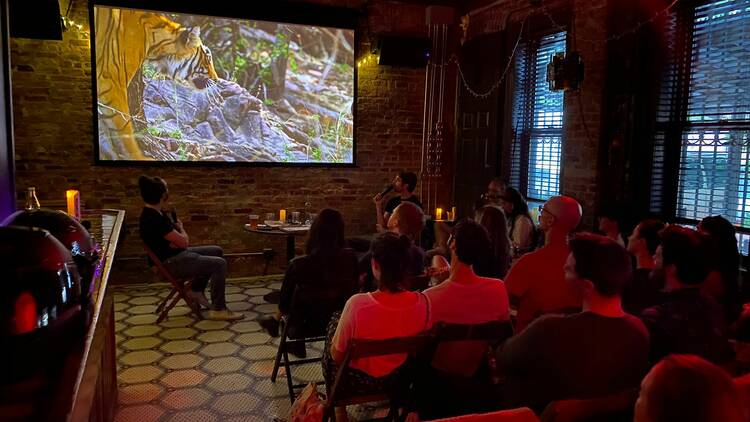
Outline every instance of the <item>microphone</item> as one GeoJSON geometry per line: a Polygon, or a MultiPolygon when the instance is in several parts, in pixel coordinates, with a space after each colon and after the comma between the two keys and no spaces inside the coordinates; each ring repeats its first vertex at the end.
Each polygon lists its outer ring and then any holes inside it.
{"type": "Polygon", "coordinates": [[[381,191],[380,194],[381,197],[385,196],[386,194],[393,190],[393,186],[394,185],[390,184],[381,191]]]}
{"type": "Polygon", "coordinates": [[[177,223],[177,215],[175,210],[173,208],[170,213],[172,220],[173,223],[177,223]]]}

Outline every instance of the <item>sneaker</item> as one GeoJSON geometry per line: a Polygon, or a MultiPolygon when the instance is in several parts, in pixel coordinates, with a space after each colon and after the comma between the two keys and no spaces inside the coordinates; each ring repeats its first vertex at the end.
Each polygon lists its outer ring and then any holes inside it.
{"type": "Polygon", "coordinates": [[[210,309],[210,302],[206,297],[203,292],[198,291],[186,290],[186,296],[196,303],[202,308],[206,309],[210,309]]]}
{"type": "Polygon", "coordinates": [[[209,310],[207,314],[207,319],[212,320],[216,320],[231,321],[243,319],[244,315],[240,313],[235,313],[227,309],[221,310],[209,310]]]}

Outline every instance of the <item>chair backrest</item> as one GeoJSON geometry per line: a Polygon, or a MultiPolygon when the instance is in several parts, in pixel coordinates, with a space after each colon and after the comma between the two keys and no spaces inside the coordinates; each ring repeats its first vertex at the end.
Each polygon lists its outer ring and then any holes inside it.
{"type": "Polygon", "coordinates": [[[491,343],[502,342],[513,335],[513,327],[511,321],[493,321],[479,324],[458,324],[436,323],[433,328],[432,332],[437,342],[448,341],[477,340],[487,341],[491,343]]]}
{"type": "Polygon", "coordinates": [[[413,355],[420,352],[433,339],[428,335],[417,335],[415,336],[394,338],[379,340],[353,339],[347,353],[348,360],[357,359],[394,354],[406,354],[413,355]]]}
{"type": "Polygon", "coordinates": [[[289,319],[292,331],[290,333],[293,338],[323,335],[334,312],[342,310],[346,302],[355,292],[345,288],[337,289],[325,289],[314,286],[297,285],[293,295],[289,319]]]}
{"type": "Polygon", "coordinates": [[[179,284],[177,280],[167,268],[163,264],[153,251],[144,243],[143,247],[153,265],[163,277],[165,277],[170,283],[174,285],[179,284]]]}

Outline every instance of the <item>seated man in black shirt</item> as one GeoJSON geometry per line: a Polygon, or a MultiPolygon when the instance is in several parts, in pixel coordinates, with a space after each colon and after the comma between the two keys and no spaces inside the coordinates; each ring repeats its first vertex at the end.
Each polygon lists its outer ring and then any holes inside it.
{"type": "Polygon", "coordinates": [[[732,355],[727,336],[727,327],[721,306],[713,299],[701,293],[701,286],[708,274],[710,266],[709,249],[710,242],[707,236],[692,229],[671,225],[660,232],[661,244],[656,250],[655,259],[655,272],[661,273],[665,281],[665,294],[660,304],[646,309],[641,313],[641,318],[648,328],[651,335],[651,362],[656,363],[668,354],[693,354],[718,364],[726,362],[732,355]]]}
{"type": "Polygon", "coordinates": [[[403,202],[412,202],[421,209],[422,205],[417,196],[413,194],[417,183],[417,175],[412,172],[402,172],[393,179],[393,191],[397,194],[388,200],[383,209],[383,196],[379,194],[372,198],[376,206],[377,220],[377,231],[380,232],[386,231],[386,224],[396,208],[403,202]]]}
{"type": "Polygon", "coordinates": [[[600,397],[637,387],[648,368],[649,336],[644,324],[636,317],[623,312],[620,294],[631,273],[631,260],[625,249],[610,238],[584,232],[570,240],[570,253],[564,268],[566,281],[583,292],[583,312],[569,315],[547,315],[539,318],[525,328],[521,333],[510,339],[498,353],[498,364],[507,377],[503,390],[503,400],[508,407],[528,406],[537,411],[543,410],[551,401],[578,398],[582,399],[600,397]]]}
{"type": "Polygon", "coordinates": [[[189,247],[189,235],[185,232],[182,222],[174,217],[175,221],[165,214],[168,203],[169,195],[166,182],[162,178],[143,176],[139,178],[140,191],[145,204],[140,217],[140,236],[146,246],[150,249],[173,275],[180,278],[193,278],[191,285],[192,290],[187,292],[188,296],[204,307],[210,308],[207,318],[219,320],[236,320],[244,317],[240,314],[234,313],[226,309],[225,296],[225,281],[227,266],[222,249],[217,246],[205,246],[189,247]],[[203,291],[211,279],[211,298],[214,304],[210,305],[203,291]]]}

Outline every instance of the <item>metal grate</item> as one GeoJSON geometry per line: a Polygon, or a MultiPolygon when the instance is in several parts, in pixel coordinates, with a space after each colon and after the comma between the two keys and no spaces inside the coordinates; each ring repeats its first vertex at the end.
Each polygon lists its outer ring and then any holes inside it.
{"type": "Polygon", "coordinates": [[[546,77],[547,66],[555,52],[565,52],[566,32],[559,32],[525,44],[516,63],[516,92],[514,98],[514,135],[512,153],[511,182],[520,187],[525,187],[527,198],[545,200],[560,193],[560,164],[562,140],[563,106],[563,92],[550,92],[546,77]]]}

